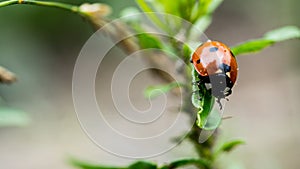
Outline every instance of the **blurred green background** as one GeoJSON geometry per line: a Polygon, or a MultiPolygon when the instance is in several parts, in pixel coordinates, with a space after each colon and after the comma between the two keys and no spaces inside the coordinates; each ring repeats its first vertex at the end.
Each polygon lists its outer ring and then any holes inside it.
{"type": "MultiPolygon", "coordinates": [[[[85,42],[93,33],[92,26],[79,16],[63,10],[50,8],[20,5],[0,8],[0,65],[8,68],[17,74],[18,82],[10,86],[0,85],[0,94],[2,98],[2,104],[28,112],[32,121],[29,126],[23,128],[13,127],[0,128],[0,168],[13,169],[62,168],[66,169],[73,168],[65,161],[69,156],[73,156],[92,161],[107,164],[127,164],[129,160],[116,157],[101,150],[88,139],[80,127],[73,107],[71,90],[73,66],[80,51],[85,42]]],[[[300,78],[299,41],[291,40],[273,46],[258,54],[245,55],[238,57],[240,72],[238,83],[225,109],[225,115],[231,115],[235,118],[224,121],[221,130],[221,139],[229,139],[235,137],[240,137],[246,140],[247,144],[220,160],[223,165],[234,164],[232,168],[271,169],[279,169],[283,168],[298,169],[299,165],[300,150],[297,146],[300,142],[300,117],[298,105],[300,101],[299,94],[300,78]]],[[[213,23],[205,33],[210,39],[222,41],[230,46],[252,38],[257,38],[269,30],[286,25],[295,25],[300,27],[299,12],[300,0],[255,0],[251,1],[231,0],[226,0],[215,13],[213,23]]],[[[134,0],[108,0],[106,1],[88,1],[106,3],[112,6],[114,12],[112,17],[118,17],[120,11],[128,6],[135,5],[134,0]]],[[[179,148],[151,160],[162,161],[189,155],[190,149],[179,148]]],[[[79,4],[87,1],[74,0],[65,2],[79,4]]]]}

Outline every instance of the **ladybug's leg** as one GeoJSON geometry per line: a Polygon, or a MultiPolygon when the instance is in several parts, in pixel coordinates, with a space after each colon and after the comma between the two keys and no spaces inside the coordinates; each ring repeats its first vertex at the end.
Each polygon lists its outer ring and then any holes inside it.
{"type": "Polygon", "coordinates": [[[230,88],[230,90],[233,86],[233,83],[230,78],[226,75],[226,86],[230,88]]]}
{"type": "Polygon", "coordinates": [[[204,76],[198,75],[199,81],[199,83],[210,83],[210,81],[209,76],[204,76]]]}
{"type": "Polygon", "coordinates": [[[192,85],[197,85],[201,83],[201,80],[196,81],[192,82],[192,85]]]}
{"type": "Polygon", "coordinates": [[[230,88],[227,92],[226,90],[225,96],[228,96],[232,94],[232,89],[230,88]]]}
{"type": "Polygon", "coordinates": [[[217,98],[216,102],[219,104],[220,110],[224,109],[223,108],[223,106],[221,102],[221,98],[217,98]]]}
{"type": "Polygon", "coordinates": [[[201,102],[201,98],[202,96],[204,91],[203,86],[205,83],[209,83],[209,78],[208,76],[204,76],[198,75],[199,80],[195,82],[193,82],[193,84],[198,86],[198,90],[192,92],[195,93],[197,93],[195,92],[199,93],[199,97],[200,95],[199,99],[201,102]]]}
{"type": "Polygon", "coordinates": [[[199,80],[191,83],[193,84],[191,85],[200,85],[198,84],[203,83],[204,76],[198,75],[199,80]]]}
{"type": "Polygon", "coordinates": [[[226,75],[226,84],[227,88],[230,88],[228,89],[230,90],[226,91],[225,96],[229,96],[232,92],[232,90],[233,84],[230,78],[226,75]]]}
{"type": "Polygon", "coordinates": [[[210,81],[209,82],[209,77],[208,76],[204,76],[198,75],[199,80],[191,83],[193,84],[191,85],[200,85],[202,83],[209,83],[210,81]]]}

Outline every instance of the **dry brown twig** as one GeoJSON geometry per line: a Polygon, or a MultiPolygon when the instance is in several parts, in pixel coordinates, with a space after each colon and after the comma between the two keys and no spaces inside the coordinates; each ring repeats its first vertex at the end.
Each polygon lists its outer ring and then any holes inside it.
{"type": "Polygon", "coordinates": [[[15,74],[5,68],[0,66],[0,83],[6,84],[10,84],[16,81],[17,80],[15,74]]]}

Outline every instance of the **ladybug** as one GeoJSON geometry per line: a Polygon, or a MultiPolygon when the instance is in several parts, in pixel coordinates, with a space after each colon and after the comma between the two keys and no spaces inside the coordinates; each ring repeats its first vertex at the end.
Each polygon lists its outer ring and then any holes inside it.
{"type": "Polygon", "coordinates": [[[225,98],[232,93],[232,89],[236,81],[238,72],[238,67],[236,59],[234,55],[231,51],[229,47],[222,43],[217,41],[207,41],[198,47],[192,55],[191,62],[198,74],[199,80],[196,84],[198,84],[200,90],[200,86],[203,85],[210,91],[213,96],[217,98],[220,104],[220,99],[225,98]]]}

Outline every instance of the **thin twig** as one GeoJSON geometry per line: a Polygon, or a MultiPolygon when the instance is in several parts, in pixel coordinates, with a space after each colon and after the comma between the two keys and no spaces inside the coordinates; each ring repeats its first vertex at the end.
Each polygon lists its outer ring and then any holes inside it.
{"type": "Polygon", "coordinates": [[[73,12],[83,14],[80,11],[78,6],[68,4],[57,2],[44,1],[30,0],[10,0],[6,1],[0,2],[0,7],[11,6],[9,5],[24,4],[28,4],[32,5],[45,6],[58,8],[66,10],[73,12]]]}

